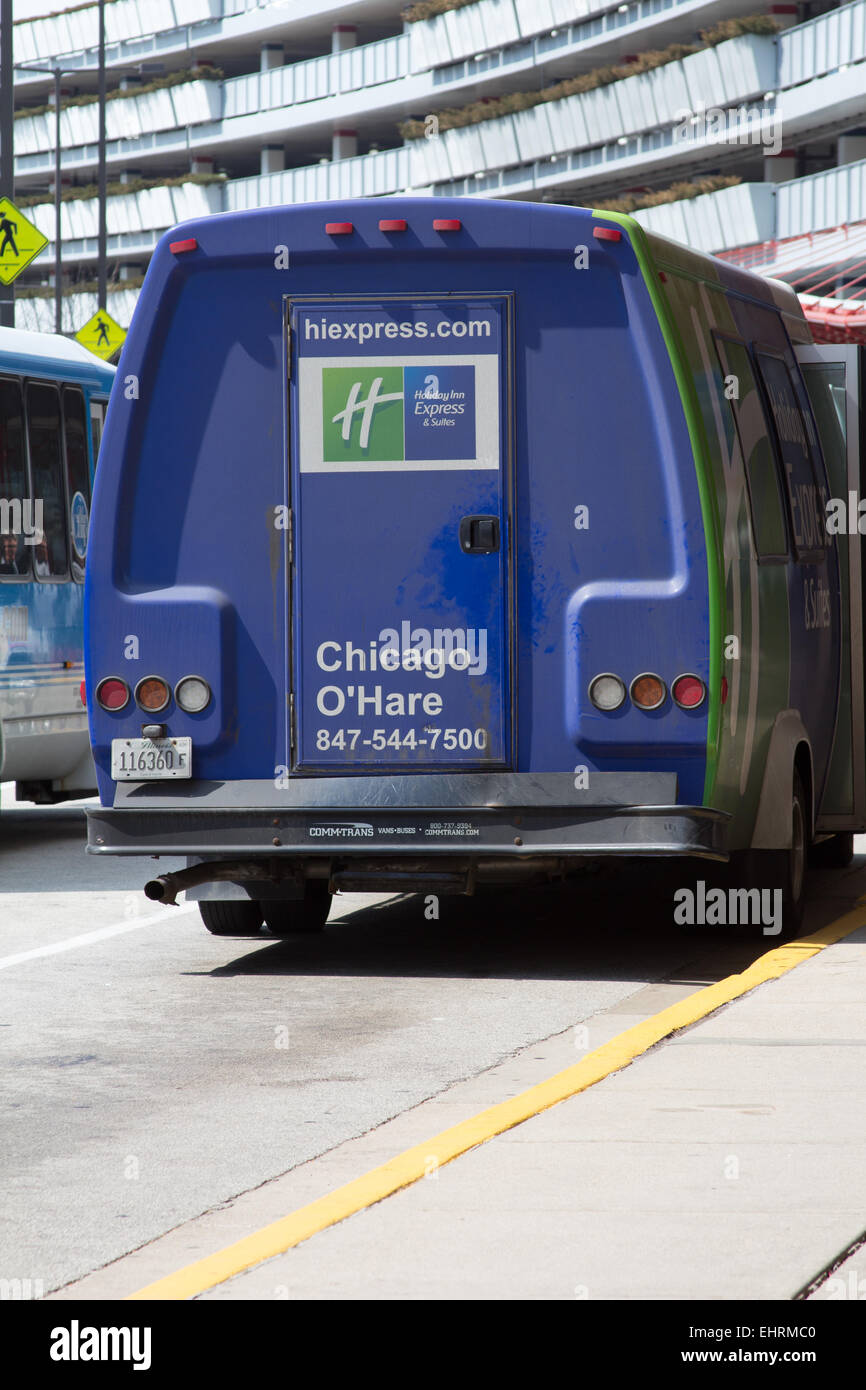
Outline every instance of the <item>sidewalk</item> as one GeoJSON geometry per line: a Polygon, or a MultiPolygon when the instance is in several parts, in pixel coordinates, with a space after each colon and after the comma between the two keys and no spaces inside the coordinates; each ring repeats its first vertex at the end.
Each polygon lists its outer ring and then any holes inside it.
{"type": "MultiPolygon", "coordinates": [[[[688,978],[650,984],[564,1033],[547,1038],[369,1131],[188,1222],[48,1297],[54,1300],[124,1298],[164,1280],[159,1297],[190,1297],[181,1286],[191,1266],[201,1298],[212,1300],[334,1299],[792,1299],[837,1261],[840,1267],[810,1296],[839,1299],[866,1296],[866,1246],[855,1248],[866,1224],[866,925],[689,1026],[682,1028],[595,1084],[438,1167],[434,1140],[453,1125],[484,1133],[483,1111],[524,1095],[638,1025],[642,1036],[665,1030],[658,1015],[673,1007],[695,1018],[697,982],[688,978]],[[420,1145],[425,1177],[331,1226],[305,1215],[310,1203],[345,1211],[344,1185],[374,1189],[375,1170],[420,1145]],[[316,1233],[271,1259],[262,1259],[263,1231],[287,1219],[316,1233]],[[251,1262],[236,1259],[235,1242],[261,1262],[226,1280],[225,1271],[251,1262]]],[[[866,918],[863,905],[839,929],[866,918]]]]}
{"type": "MultiPolygon", "coordinates": [[[[863,1115],[866,1056],[866,934],[866,927],[639,1057],[630,1066],[436,1170],[431,1154],[431,1176],[201,1296],[210,1299],[335,1298],[426,1299],[790,1299],[850,1246],[866,1226],[866,1120],[863,1115]]],[[[512,1061],[512,1082],[531,1059],[525,1084],[536,1081],[539,1051],[551,1072],[561,1053],[566,1066],[575,1059],[574,1039],[564,1034],[512,1061]]],[[[447,1097],[418,1108],[406,1142],[417,1143],[448,1124],[447,1097]]],[[[815,1296],[848,1297],[866,1275],[866,1247],[849,1258],[836,1282],[815,1296]]],[[[604,1018],[609,1037],[636,1020],[625,1013],[590,1021],[592,1045],[604,1018]]],[[[368,1156],[371,1166],[394,1154],[378,1130],[368,1156]]]]}

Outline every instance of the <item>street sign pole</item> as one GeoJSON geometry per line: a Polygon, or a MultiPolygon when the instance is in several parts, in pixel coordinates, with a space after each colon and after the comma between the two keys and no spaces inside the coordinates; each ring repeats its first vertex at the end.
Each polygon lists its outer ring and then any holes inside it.
{"type": "Polygon", "coordinates": [[[55,124],[55,220],[55,333],[62,334],[62,314],[63,292],[62,269],[62,246],[61,223],[62,209],[61,186],[61,76],[62,70],[55,66],[54,73],[55,124]]]}
{"type": "MultiPolygon", "coordinates": [[[[14,90],[12,0],[0,0],[0,196],[14,198],[14,90]]],[[[14,283],[4,284],[0,280],[0,326],[14,327],[14,283]]]]}
{"type": "Polygon", "coordinates": [[[99,112],[98,161],[98,307],[103,312],[107,306],[107,207],[106,144],[106,81],[105,58],[105,23],[104,0],[99,0],[99,57],[98,80],[99,112]]]}

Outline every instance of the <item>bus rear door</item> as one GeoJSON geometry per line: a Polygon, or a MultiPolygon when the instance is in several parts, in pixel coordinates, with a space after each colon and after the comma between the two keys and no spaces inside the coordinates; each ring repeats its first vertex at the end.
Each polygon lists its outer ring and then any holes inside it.
{"type": "Polygon", "coordinates": [[[369,299],[295,298],[287,302],[288,333],[292,647],[290,667],[293,771],[312,771],[507,768],[511,765],[510,516],[511,469],[510,295],[442,295],[369,299]]]}

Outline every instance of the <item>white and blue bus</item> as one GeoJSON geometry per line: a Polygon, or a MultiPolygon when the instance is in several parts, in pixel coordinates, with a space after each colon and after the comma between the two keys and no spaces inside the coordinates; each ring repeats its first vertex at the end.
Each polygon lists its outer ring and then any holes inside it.
{"type": "Polygon", "coordinates": [[[95,789],[96,781],[89,745],[83,687],[83,591],[93,473],[115,369],[64,337],[0,327],[0,781],[16,783],[18,798],[46,804],[86,795],[95,789]]]}

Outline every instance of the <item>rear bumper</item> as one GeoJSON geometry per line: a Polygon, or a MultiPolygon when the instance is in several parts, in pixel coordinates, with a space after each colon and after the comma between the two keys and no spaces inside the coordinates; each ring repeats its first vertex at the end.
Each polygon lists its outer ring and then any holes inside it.
{"type": "Polygon", "coordinates": [[[572,774],[493,773],[291,779],[284,789],[269,781],[138,783],[118,784],[115,806],[87,809],[89,854],[186,855],[214,859],[245,857],[291,859],[327,858],[355,862],[384,856],[434,861],[441,857],[526,859],[535,856],[690,856],[719,861],[727,860],[727,813],[676,804],[676,776],[668,773],[591,773],[589,788],[576,790],[572,774]]]}

